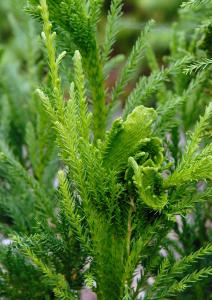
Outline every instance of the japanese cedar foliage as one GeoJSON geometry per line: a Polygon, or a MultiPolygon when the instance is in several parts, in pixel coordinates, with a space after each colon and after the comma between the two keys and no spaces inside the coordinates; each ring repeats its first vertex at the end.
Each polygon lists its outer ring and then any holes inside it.
{"type": "MultiPolygon", "coordinates": [[[[210,299],[208,278],[212,271],[208,263],[212,248],[209,229],[205,226],[210,217],[210,205],[212,168],[211,123],[212,107],[209,103],[211,98],[211,53],[212,1],[190,0],[179,9],[179,21],[174,25],[169,56],[165,58],[165,66],[160,69],[149,41],[154,25],[151,20],[141,32],[128,58],[123,62],[123,56],[109,58],[118,32],[123,2],[119,0],[112,0],[105,30],[105,40],[101,45],[97,38],[97,29],[104,0],[81,1],[75,0],[30,0],[27,7],[28,12],[43,24],[42,38],[46,48],[49,70],[45,79],[37,64],[37,45],[35,31],[28,36],[30,55],[26,58],[31,80],[27,92],[19,89],[15,96],[9,88],[8,77],[1,86],[0,196],[1,214],[1,237],[12,241],[9,246],[2,243],[0,247],[0,296],[5,299],[79,299],[82,287],[87,286],[97,294],[98,300],[146,299],[210,299]],[[138,78],[136,86],[126,98],[126,86],[135,79],[143,56],[147,59],[151,72],[150,76],[138,78]],[[123,65],[114,88],[109,92],[105,87],[105,81],[111,72],[121,61],[123,65]],[[120,110],[120,98],[125,98],[125,103],[121,118],[114,118],[115,112],[120,110]],[[19,103],[24,96],[31,99],[24,106],[19,103]],[[58,181],[58,189],[52,184],[58,181]],[[19,140],[13,140],[18,134],[19,140]]],[[[28,19],[29,28],[33,27],[32,21],[28,19]]]]}

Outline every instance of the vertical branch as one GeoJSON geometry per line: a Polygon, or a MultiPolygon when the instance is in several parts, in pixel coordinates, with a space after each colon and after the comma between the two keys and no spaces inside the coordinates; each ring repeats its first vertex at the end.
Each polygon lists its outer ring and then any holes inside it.
{"type": "Polygon", "coordinates": [[[59,113],[62,113],[63,109],[63,96],[61,88],[61,82],[58,71],[58,66],[61,60],[65,54],[65,52],[63,52],[56,60],[56,53],[54,45],[54,42],[56,34],[55,32],[51,33],[52,24],[49,19],[49,15],[48,8],[46,1],[47,0],[40,0],[40,4],[39,8],[41,12],[41,16],[43,20],[43,28],[42,37],[45,43],[47,50],[51,80],[52,85],[54,93],[55,100],[55,104],[57,107],[59,113]]]}
{"type": "Polygon", "coordinates": [[[128,215],[128,219],[127,236],[127,247],[126,245],[127,252],[127,256],[131,255],[130,254],[130,249],[132,230],[132,215],[135,210],[134,198],[131,195],[130,198],[130,206],[128,215]]]}
{"type": "Polygon", "coordinates": [[[86,68],[90,85],[93,103],[93,124],[94,138],[95,140],[103,138],[105,133],[106,125],[106,114],[107,112],[105,98],[104,84],[103,69],[99,53],[96,42],[95,41],[89,53],[84,53],[83,57],[87,57],[85,61],[86,68]]]}

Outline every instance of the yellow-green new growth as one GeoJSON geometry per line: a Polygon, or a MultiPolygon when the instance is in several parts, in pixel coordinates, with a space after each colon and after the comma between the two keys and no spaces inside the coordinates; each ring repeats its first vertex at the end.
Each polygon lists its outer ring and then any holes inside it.
{"type": "Polygon", "coordinates": [[[146,205],[155,210],[157,210],[161,211],[167,203],[168,200],[167,195],[163,190],[163,181],[162,177],[158,171],[158,168],[150,166],[138,166],[138,165],[135,160],[131,157],[129,159],[129,163],[133,170],[134,171],[133,180],[138,192],[139,196],[146,205]]]}
{"type": "Polygon", "coordinates": [[[141,140],[150,136],[151,132],[151,126],[157,116],[156,111],[152,108],[147,108],[143,106],[137,106],[134,110],[127,118],[125,122],[121,119],[117,119],[114,123],[111,130],[108,134],[105,144],[103,148],[103,164],[106,168],[113,169],[119,172],[123,170],[127,166],[129,157],[134,155],[138,147],[141,140]]]}
{"type": "Polygon", "coordinates": [[[58,67],[61,61],[66,54],[64,50],[56,59],[56,51],[54,45],[56,34],[55,32],[51,33],[52,26],[51,21],[50,23],[49,16],[48,7],[46,1],[47,0],[40,0],[40,5],[39,7],[43,21],[43,31],[41,35],[45,43],[47,51],[49,63],[50,73],[54,96],[55,105],[61,115],[63,108],[63,95],[61,87],[61,81],[59,76],[58,67]]]}

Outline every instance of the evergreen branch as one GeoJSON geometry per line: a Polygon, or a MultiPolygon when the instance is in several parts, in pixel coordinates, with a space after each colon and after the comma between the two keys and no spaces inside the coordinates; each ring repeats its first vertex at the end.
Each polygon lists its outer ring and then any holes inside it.
{"type": "Polygon", "coordinates": [[[196,90],[196,88],[200,86],[202,82],[202,78],[204,74],[205,73],[201,73],[196,76],[196,78],[192,80],[186,90],[183,91],[182,95],[178,96],[174,96],[170,93],[169,97],[165,103],[159,105],[158,110],[157,108],[158,118],[155,124],[155,134],[160,136],[167,132],[171,129],[177,125],[177,116],[179,120],[179,114],[181,107],[182,109],[183,104],[187,102],[189,98],[193,96],[193,94],[196,90]]]}
{"type": "Polygon", "coordinates": [[[183,273],[186,269],[199,260],[204,258],[204,257],[208,255],[212,255],[212,244],[211,246],[210,244],[206,246],[201,248],[195,252],[190,254],[190,255],[184,257],[180,260],[178,261],[171,267],[170,274],[172,274],[175,276],[183,273]]]}
{"type": "MultiPolygon", "coordinates": [[[[77,98],[74,91],[74,85],[71,85],[70,94],[71,98],[68,102],[60,122],[60,118],[53,108],[48,98],[39,89],[38,92],[42,100],[44,106],[51,118],[51,120],[57,135],[57,144],[59,148],[59,152],[63,160],[68,166],[70,169],[70,173],[71,177],[75,183],[76,187],[82,198],[85,202],[88,198],[88,194],[86,189],[85,180],[85,173],[83,165],[83,153],[86,153],[90,147],[88,142],[79,134],[88,135],[89,130],[88,125],[90,119],[86,111],[87,108],[84,97],[82,97],[83,93],[83,87],[79,80],[78,73],[77,76],[77,85],[79,90],[81,90],[80,94],[77,95],[81,98],[77,98]],[[84,128],[82,129],[81,124],[82,114],[86,114],[86,118],[87,119],[83,120],[84,128]],[[79,150],[81,150],[81,157],[80,154],[79,150]]],[[[76,68],[78,69],[77,72],[79,72],[79,64],[76,68]]],[[[78,60],[77,64],[80,62],[78,60]]],[[[89,137],[87,136],[87,140],[89,137]]]]}
{"type": "MultiPolygon", "coordinates": [[[[103,69],[101,62],[99,50],[96,39],[96,30],[94,24],[96,20],[98,12],[97,6],[101,5],[101,1],[93,1],[90,12],[85,1],[78,1],[74,0],[68,1],[56,1],[49,0],[48,4],[50,8],[50,17],[52,18],[55,30],[59,32],[62,30],[66,32],[69,38],[69,41],[75,49],[78,48],[83,57],[83,65],[87,74],[90,88],[93,105],[93,127],[95,140],[104,138],[106,123],[106,110],[104,86],[103,69]],[[88,15],[89,11],[92,15],[88,15]],[[95,8],[95,2],[97,5],[95,8]]],[[[59,76],[55,78],[59,79],[54,82],[53,87],[58,94],[58,99],[62,99],[59,88],[60,82],[59,76]]],[[[54,39],[55,34],[50,34],[50,28],[46,26],[48,37],[51,44],[54,39]]],[[[51,59],[50,66],[54,67],[53,70],[56,69],[55,63],[51,52],[51,59]]],[[[63,107],[63,101],[58,101],[61,107],[59,110],[62,111],[63,107]]],[[[45,13],[45,22],[48,23],[47,13],[45,13]]],[[[70,52],[70,45],[67,43],[66,46],[70,52]]],[[[48,12],[44,4],[44,11],[48,12]]]]}
{"type": "Polygon", "coordinates": [[[184,72],[187,74],[191,74],[196,72],[205,70],[205,69],[210,67],[212,64],[212,59],[210,58],[203,58],[202,60],[194,62],[186,67],[185,69],[184,67],[184,72]]]}
{"type": "MultiPolygon", "coordinates": [[[[184,185],[183,188],[185,194],[184,196],[182,191],[180,191],[180,195],[182,195],[182,198],[178,197],[176,202],[173,203],[170,207],[170,209],[167,214],[168,218],[171,219],[175,220],[175,216],[179,214],[180,215],[184,215],[193,209],[196,203],[203,203],[210,199],[212,191],[212,188],[207,188],[204,192],[200,193],[199,194],[196,190],[192,193],[190,190],[186,191],[186,187],[184,185]]],[[[178,189],[181,190],[181,188],[178,189]]]]}
{"type": "Polygon", "coordinates": [[[212,275],[212,267],[206,267],[208,268],[203,268],[197,271],[197,270],[190,274],[184,277],[182,280],[178,281],[177,281],[173,284],[166,290],[158,294],[157,297],[153,297],[152,299],[158,299],[163,300],[170,299],[166,297],[172,297],[182,292],[186,289],[188,288],[198,281],[203,280],[203,279],[212,275]]]}
{"type": "MultiPolygon", "coordinates": [[[[51,216],[53,216],[52,205],[52,204],[49,200],[49,198],[46,193],[37,181],[31,176],[29,174],[24,168],[13,156],[9,154],[10,152],[9,150],[7,154],[7,152],[0,152],[0,164],[4,164],[7,168],[7,172],[9,177],[15,182],[19,179],[22,178],[23,181],[29,189],[31,189],[32,193],[36,196],[36,200],[37,200],[35,204],[38,210],[38,211],[41,215],[45,212],[49,212],[47,213],[51,216]]],[[[0,149],[3,150],[1,146],[0,144],[0,149]]]]}
{"type": "Polygon", "coordinates": [[[90,0],[90,4],[89,9],[90,13],[89,13],[91,20],[92,23],[94,27],[95,27],[100,17],[102,7],[104,3],[104,0],[90,0]]]}
{"type": "Polygon", "coordinates": [[[211,122],[212,112],[212,104],[209,104],[206,108],[203,116],[201,116],[199,121],[196,125],[193,133],[191,136],[190,140],[187,144],[186,150],[185,151],[184,160],[188,160],[191,159],[194,154],[198,149],[199,145],[201,141],[201,138],[207,135],[207,131],[209,124],[210,120],[211,122]]]}
{"type": "MultiPolygon", "coordinates": [[[[72,195],[70,194],[69,189],[68,181],[66,180],[65,175],[63,171],[58,171],[58,175],[60,190],[62,196],[61,203],[61,207],[63,215],[65,215],[66,221],[70,224],[71,228],[74,232],[81,243],[85,248],[88,253],[90,248],[88,244],[87,238],[84,232],[83,231],[82,225],[82,221],[76,210],[75,203],[72,195]]],[[[72,236],[72,232],[70,230],[69,234],[69,238],[73,237],[72,236]]]]}
{"type": "Polygon", "coordinates": [[[145,105],[145,104],[150,97],[155,93],[156,93],[162,84],[167,78],[167,74],[166,70],[163,70],[159,72],[156,71],[152,73],[149,77],[141,77],[137,83],[136,86],[131,93],[127,99],[123,113],[123,118],[125,119],[129,113],[131,113],[134,108],[139,105],[145,105]]]}
{"type": "Polygon", "coordinates": [[[121,13],[122,9],[123,1],[121,0],[112,0],[110,7],[110,11],[108,15],[107,16],[107,22],[106,26],[105,39],[102,54],[102,60],[104,65],[108,60],[110,55],[113,45],[115,43],[117,34],[118,34],[119,30],[119,22],[122,12],[121,13]]]}
{"type": "Polygon", "coordinates": [[[184,163],[180,164],[172,174],[164,183],[164,187],[166,188],[169,186],[174,186],[182,184],[191,181],[207,180],[211,180],[212,178],[212,144],[210,144],[203,149],[202,152],[189,160],[184,160],[184,163]]]}
{"type": "MultiPolygon", "coordinates": [[[[78,139],[76,128],[72,128],[72,130],[70,133],[70,128],[65,126],[65,125],[58,121],[56,121],[54,125],[56,130],[58,139],[57,140],[58,145],[60,150],[60,154],[62,157],[64,162],[69,166],[72,173],[75,174],[76,171],[77,173],[78,162],[75,160],[77,159],[78,147],[79,143],[77,139],[78,139]]],[[[70,107],[72,105],[69,105],[69,109],[73,111],[70,107]]]]}
{"type": "Polygon", "coordinates": [[[123,94],[124,90],[126,86],[136,74],[140,62],[142,57],[143,57],[143,52],[146,46],[146,42],[151,28],[154,22],[150,21],[145,27],[143,31],[138,38],[129,56],[127,61],[122,70],[118,80],[115,87],[114,88],[112,94],[111,106],[113,106],[116,102],[121,94],[123,94]]]}
{"type": "Polygon", "coordinates": [[[48,98],[44,93],[38,90],[39,95],[41,98],[44,106],[51,118],[52,122],[57,134],[57,140],[60,151],[60,155],[70,168],[71,172],[71,176],[77,186],[78,190],[85,201],[88,198],[84,182],[83,155],[89,146],[89,142],[90,134],[89,130],[91,116],[88,111],[85,95],[84,82],[84,77],[81,62],[81,56],[77,50],[73,58],[74,62],[74,72],[76,92],[74,90],[74,86],[72,83],[70,90],[70,97],[62,116],[57,115],[48,98]],[[81,158],[79,158],[79,154],[81,151],[81,158]]]}
{"type": "Polygon", "coordinates": [[[170,129],[171,129],[177,125],[177,117],[176,115],[179,110],[182,106],[182,105],[186,100],[187,96],[185,93],[181,96],[174,96],[170,94],[169,98],[166,102],[166,103],[158,107],[157,111],[158,113],[158,119],[156,120],[155,127],[155,133],[157,136],[161,136],[166,133],[170,131],[170,129]]]}
{"type": "Polygon", "coordinates": [[[46,46],[48,55],[50,72],[52,82],[52,86],[55,98],[55,104],[60,114],[62,114],[63,108],[63,97],[61,87],[60,78],[58,72],[58,66],[65,54],[65,52],[61,53],[59,57],[56,60],[56,55],[54,46],[54,42],[56,33],[51,33],[52,24],[49,20],[49,16],[48,7],[46,3],[46,0],[40,0],[40,6],[41,14],[43,21],[43,29],[42,36],[46,46]]]}
{"type": "Polygon", "coordinates": [[[36,89],[36,92],[42,102],[42,104],[45,110],[50,117],[52,124],[53,124],[57,121],[58,117],[55,109],[52,105],[52,104],[49,98],[42,90],[38,89],[36,89]]]}
{"type": "Polygon", "coordinates": [[[62,274],[59,274],[49,268],[41,259],[37,257],[29,247],[20,237],[16,236],[14,238],[14,242],[15,242],[20,246],[21,250],[41,271],[44,275],[45,277],[48,281],[49,285],[53,287],[53,290],[56,297],[63,300],[76,300],[76,296],[75,295],[70,289],[67,282],[62,274]]]}
{"type": "Polygon", "coordinates": [[[159,90],[166,80],[168,80],[168,76],[174,73],[179,71],[186,62],[190,59],[189,57],[185,57],[185,58],[177,60],[175,63],[171,64],[168,68],[160,70],[157,70],[153,71],[149,77],[141,77],[133,90],[129,96],[126,102],[123,114],[124,120],[128,114],[137,106],[142,104],[145,105],[145,104],[150,97],[159,90]]]}
{"type": "Polygon", "coordinates": [[[211,255],[212,253],[212,245],[207,245],[207,246],[203,248],[204,247],[201,248],[197,251],[189,255],[184,257],[180,260],[176,262],[175,262],[172,267],[171,264],[168,258],[164,259],[164,260],[161,265],[160,269],[157,276],[156,276],[154,284],[147,294],[147,298],[145,299],[151,300],[149,299],[154,299],[156,298],[152,295],[159,295],[160,291],[164,292],[163,291],[165,287],[169,286],[175,282],[175,277],[180,275],[184,272],[197,261],[201,259],[207,255],[211,255]]]}
{"type": "MultiPolygon", "coordinates": [[[[107,110],[105,96],[103,72],[103,67],[100,61],[100,55],[96,44],[95,49],[95,51],[92,51],[91,55],[90,55],[87,63],[85,63],[86,68],[89,80],[93,106],[93,126],[94,138],[96,142],[98,139],[104,139],[105,133],[106,124],[107,110]]],[[[85,52],[84,56],[85,58],[87,54],[85,52]]]]}
{"type": "Polygon", "coordinates": [[[196,8],[200,6],[206,5],[212,2],[210,1],[212,0],[190,0],[186,2],[184,2],[181,4],[181,8],[186,8],[190,9],[192,8],[196,8]]]}
{"type": "Polygon", "coordinates": [[[125,265],[123,281],[124,283],[127,281],[129,282],[132,278],[135,270],[139,263],[140,263],[147,253],[149,248],[147,247],[151,246],[152,247],[154,243],[156,243],[157,238],[155,238],[161,230],[164,232],[164,224],[162,224],[161,220],[157,220],[152,224],[147,226],[145,230],[136,240],[132,238],[131,244],[130,253],[127,258],[125,265]]]}
{"type": "Polygon", "coordinates": [[[79,51],[76,51],[73,59],[74,63],[74,67],[75,73],[74,72],[75,77],[76,97],[79,119],[77,124],[80,136],[86,141],[89,141],[90,118],[92,116],[88,114],[88,109],[86,101],[85,90],[84,84],[85,82],[84,76],[82,68],[81,57],[79,51]]]}
{"type": "Polygon", "coordinates": [[[172,175],[165,181],[165,186],[173,185],[177,185],[187,181],[203,179],[210,179],[212,176],[211,172],[212,144],[207,145],[201,152],[202,153],[197,153],[201,139],[206,133],[207,128],[212,114],[212,105],[208,105],[205,111],[205,113],[200,119],[195,128],[190,140],[187,144],[186,149],[181,161],[172,175]]]}

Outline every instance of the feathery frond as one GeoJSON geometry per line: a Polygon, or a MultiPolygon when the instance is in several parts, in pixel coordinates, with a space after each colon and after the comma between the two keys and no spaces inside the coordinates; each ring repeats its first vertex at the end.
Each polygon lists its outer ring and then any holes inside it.
{"type": "Polygon", "coordinates": [[[189,142],[188,143],[186,148],[185,153],[180,163],[177,167],[175,171],[166,181],[165,186],[173,185],[177,185],[181,183],[181,184],[188,181],[197,180],[211,179],[212,174],[211,173],[211,165],[212,145],[208,144],[200,153],[198,153],[200,141],[207,133],[207,129],[209,125],[210,120],[212,111],[212,105],[210,105],[206,108],[204,116],[202,116],[197,124],[189,142]]]}
{"type": "Polygon", "coordinates": [[[193,74],[191,73],[196,72],[204,70],[207,68],[209,68],[212,64],[212,59],[208,58],[203,58],[202,60],[194,62],[186,67],[184,70],[186,74],[193,74]]]}
{"type": "Polygon", "coordinates": [[[191,1],[183,2],[181,6],[183,8],[195,8],[202,5],[208,5],[206,4],[211,3],[211,0],[189,0],[191,1]]]}
{"type": "Polygon", "coordinates": [[[121,16],[122,12],[122,8],[123,2],[122,0],[112,0],[110,7],[110,11],[107,17],[107,22],[105,32],[105,39],[102,52],[102,60],[104,64],[108,61],[110,55],[112,50],[112,48],[116,40],[116,37],[119,31],[119,20],[121,16]]]}
{"type": "Polygon", "coordinates": [[[139,64],[143,56],[143,52],[146,46],[147,35],[148,35],[152,26],[154,22],[150,21],[145,27],[143,31],[138,38],[130,54],[126,63],[123,68],[119,77],[119,79],[114,88],[112,95],[111,105],[114,105],[120,95],[123,93],[124,89],[129,82],[136,74],[138,67],[139,64]]]}

